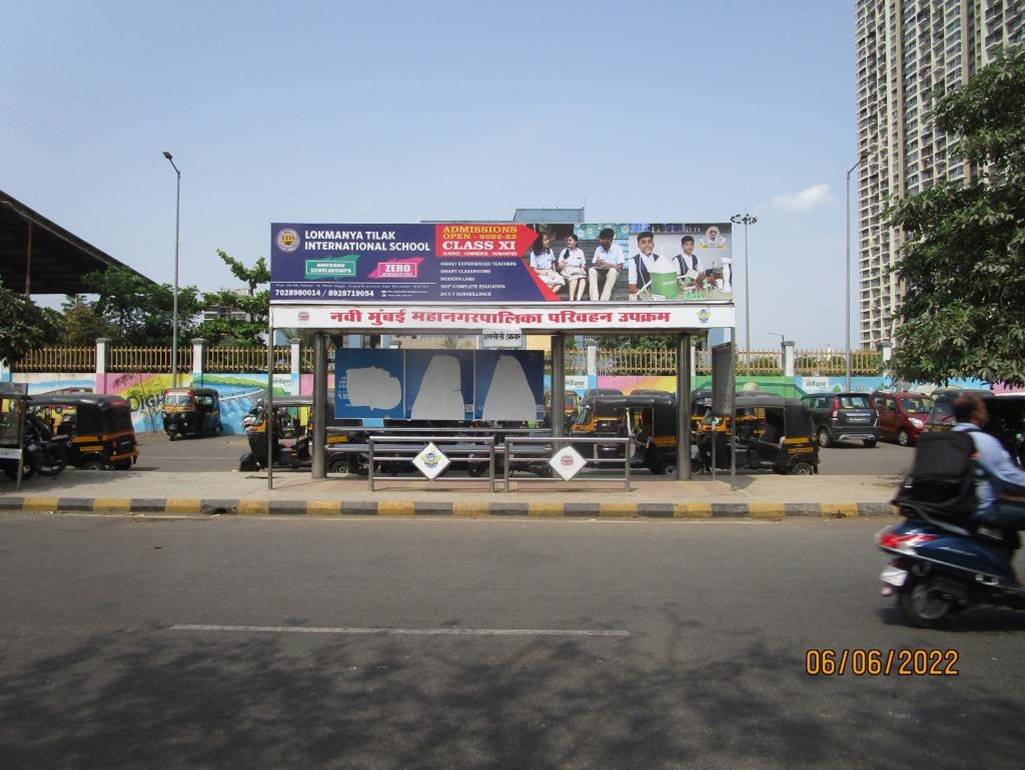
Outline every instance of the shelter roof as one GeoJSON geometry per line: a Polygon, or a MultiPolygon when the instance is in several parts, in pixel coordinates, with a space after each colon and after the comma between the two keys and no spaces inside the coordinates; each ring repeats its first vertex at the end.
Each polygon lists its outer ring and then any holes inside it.
{"type": "Polygon", "coordinates": [[[8,289],[38,294],[75,294],[88,292],[81,276],[87,273],[110,268],[121,268],[131,270],[149,281],[146,277],[0,190],[0,277],[8,289]],[[31,256],[29,260],[29,246],[31,242],[31,256]]]}

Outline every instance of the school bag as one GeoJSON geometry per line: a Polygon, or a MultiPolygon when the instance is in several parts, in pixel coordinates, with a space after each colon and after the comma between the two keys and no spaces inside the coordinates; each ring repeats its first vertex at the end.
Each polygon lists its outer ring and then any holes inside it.
{"type": "Polygon", "coordinates": [[[972,516],[979,506],[975,490],[976,474],[976,447],[969,431],[923,432],[919,437],[910,476],[906,479],[900,492],[894,502],[898,504],[904,502],[923,505],[929,513],[952,519],[964,519],[972,516]]]}

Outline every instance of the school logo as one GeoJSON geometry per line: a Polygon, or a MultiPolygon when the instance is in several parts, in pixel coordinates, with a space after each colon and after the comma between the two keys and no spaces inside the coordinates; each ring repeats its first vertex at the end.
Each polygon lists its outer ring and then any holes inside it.
{"type": "Polygon", "coordinates": [[[707,323],[710,319],[711,314],[708,308],[701,308],[698,313],[698,318],[701,323],[707,323]]]}
{"type": "Polygon", "coordinates": [[[310,316],[308,311],[300,311],[298,314],[298,321],[305,322],[309,321],[310,316]]]}
{"type": "Polygon", "coordinates": [[[289,253],[296,251],[300,245],[300,238],[298,232],[291,228],[284,228],[277,233],[276,238],[276,243],[279,249],[284,252],[289,253]]]}

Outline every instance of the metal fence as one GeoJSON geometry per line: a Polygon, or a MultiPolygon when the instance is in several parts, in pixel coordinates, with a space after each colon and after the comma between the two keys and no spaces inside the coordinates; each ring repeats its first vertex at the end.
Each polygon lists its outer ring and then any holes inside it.
{"type": "Polygon", "coordinates": [[[21,372],[94,372],[96,360],[96,345],[77,347],[47,347],[31,351],[19,361],[13,368],[21,372]]]}
{"type": "MultiPolygon", "coordinates": [[[[676,349],[597,348],[597,375],[625,375],[674,376],[677,370],[676,349]]],[[[96,347],[48,347],[33,351],[11,368],[20,372],[95,372],[96,347]]],[[[112,346],[108,350],[108,372],[171,372],[171,347],[112,346]]],[[[267,350],[261,347],[210,346],[204,349],[203,371],[233,373],[266,371],[267,350]]],[[[795,374],[810,376],[841,375],[845,373],[845,360],[843,351],[826,350],[795,350],[795,374]]],[[[778,349],[737,351],[737,373],[743,375],[783,375],[782,351],[778,349]]],[[[853,350],[852,355],[852,375],[876,375],[882,372],[881,355],[874,350],[853,350]]],[[[566,350],[566,373],[584,375],[587,371],[587,351],[583,349],[566,350]]],[[[274,346],[275,372],[289,372],[291,365],[290,346],[274,346]]],[[[192,348],[190,344],[179,349],[178,371],[192,371],[192,348]]],[[[709,374],[711,370],[710,351],[698,350],[695,365],[698,374],[709,374]]],[[[312,346],[303,346],[301,352],[301,372],[308,373],[313,371],[314,351],[312,346]]],[[[333,370],[334,348],[328,348],[328,371],[333,370]]],[[[546,352],[546,363],[551,361],[546,352]]]]}
{"type": "MultiPolygon", "coordinates": [[[[204,371],[211,372],[232,372],[236,373],[266,371],[267,361],[267,349],[263,347],[236,347],[216,346],[207,348],[204,352],[204,371]]],[[[291,353],[290,346],[274,346],[275,372],[289,372],[291,368],[291,353]]]]}

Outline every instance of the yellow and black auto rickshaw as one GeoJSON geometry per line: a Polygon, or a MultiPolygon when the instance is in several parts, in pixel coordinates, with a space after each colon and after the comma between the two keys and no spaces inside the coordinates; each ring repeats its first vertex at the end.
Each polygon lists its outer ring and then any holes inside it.
{"type": "Polygon", "coordinates": [[[48,424],[55,439],[65,436],[71,440],[68,446],[68,464],[87,470],[110,469],[129,470],[137,460],[138,450],[129,401],[118,396],[86,393],[39,395],[31,397],[29,407],[35,416],[48,424]]]}
{"type": "MultiPolygon", "coordinates": [[[[749,394],[741,393],[736,396],[737,428],[732,444],[736,453],[736,468],[750,470],[766,469],[782,474],[809,475],[818,472],[819,454],[810,415],[801,400],[765,393],[749,394]]],[[[730,417],[714,418],[709,412],[704,418],[696,439],[698,450],[698,461],[704,470],[710,470],[712,465],[712,447],[715,440],[715,466],[719,469],[729,469],[731,462],[730,417]]]]}
{"type": "MultiPolygon", "coordinates": [[[[564,419],[567,425],[575,420],[580,407],[580,398],[575,391],[569,390],[564,391],[564,419]]],[[[550,425],[551,417],[551,395],[550,391],[546,391],[544,397],[544,407],[545,423],[550,425]]]]}
{"type": "MultiPolygon", "coordinates": [[[[632,437],[635,443],[630,466],[646,468],[653,473],[663,475],[675,475],[677,471],[677,410],[675,397],[668,392],[650,391],[645,394],[615,395],[596,395],[582,403],[577,420],[570,428],[571,434],[590,437],[632,437]]],[[[587,442],[574,446],[583,456],[605,459],[622,456],[623,445],[619,443],[604,444],[587,442]]]]}
{"type": "Polygon", "coordinates": [[[219,405],[219,392],[213,388],[172,388],[164,391],[163,398],[162,418],[164,429],[170,440],[180,437],[208,434],[213,435],[219,434],[222,429],[219,405]]]}

